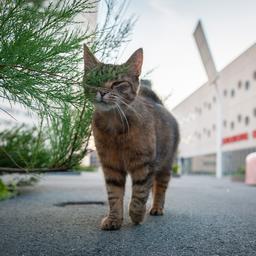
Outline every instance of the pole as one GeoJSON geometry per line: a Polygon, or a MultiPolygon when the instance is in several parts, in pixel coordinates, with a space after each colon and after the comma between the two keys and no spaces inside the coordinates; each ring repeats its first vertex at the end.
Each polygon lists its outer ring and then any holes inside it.
{"type": "Polygon", "coordinates": [[[217,79],[213,82],[216,92],[216,103],[217,107],[216,120],[217,120],[216,125],[217,130],[216,139],[216,177],[218,178],[222,178],[223,174],[222,165],[222,123],[223,119],[222,114],[222,97],[221,92],[218,85],[218,81],[217,79]]]}
{"type": "Polygon", "coordinates": [[[221,92],[219,88],[218,77],[218,73],[216,69],[215,63],[212,56],[206,37],[203,28],[202,23],[199,21],[193,34],[203,63],[208,79],[209,84],[215,87],[216,95],[216,105],[217,110],[216,121],[216,125],[217,129],[216,133],[216,176],[217,178],[221,178],[223,174],[222,165],[222,109],[222,97],[221,92]]]}

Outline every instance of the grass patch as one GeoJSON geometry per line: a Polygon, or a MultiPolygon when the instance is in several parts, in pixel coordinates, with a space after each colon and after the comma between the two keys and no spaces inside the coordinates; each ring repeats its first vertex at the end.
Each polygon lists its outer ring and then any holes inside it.
{"type": "Polygon", "coordinates": [[[93,172],[97,170],[97,167],[91,166],[78,165],[74,167],[73,170],[79,172],[93,172]]]}
{"type": "Polygon", "coordinates": [[[10,189],[3,183],[1,179],[0,180],[0,201],[10,198],[16,195],[16,190],[14,189],[10,189]]]}
{"type": "Polygon", "coordinates": [[[241,178],[245,177],[245,168],[246,167],[242,166],[240,167],[233,173],[232,174],[233,177],[241,177],[241,178]]]}
{"type": "Polygon", "coordinates": [[[231,180],[237,182],[244,182],[245,180],[245,168],[246,167],[243,166],[239,167],[236,171],[231,174],[231,180]]]}

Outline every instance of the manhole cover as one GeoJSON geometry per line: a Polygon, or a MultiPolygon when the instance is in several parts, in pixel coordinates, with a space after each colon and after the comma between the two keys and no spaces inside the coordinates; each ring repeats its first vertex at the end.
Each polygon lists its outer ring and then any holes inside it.
{"type": "Polygon", "coordinates": [[[75,206],[90,205],[105,205],[105,202],[101,201],[67,201],[69,202],[64,202],[56,204],[54,205],[57,206],[62,207],[71,206],[75,206]]]}

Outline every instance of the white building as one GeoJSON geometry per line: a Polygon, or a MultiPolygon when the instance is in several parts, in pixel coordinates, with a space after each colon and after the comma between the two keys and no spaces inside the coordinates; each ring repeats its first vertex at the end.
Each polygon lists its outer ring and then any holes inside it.
{"type": "MultiPolygon", "coordinates": [[[[248,153],[256,151],[256,44],[255,44],[247,50],[223,69],[219,73],[219,78],[218,82],[222,98],[223,112],[223,165],[224,173],[230,173],[236,171],[245,164],[245,158],[248,153]]],[[[180,125],[181,133],[181,141],[179,149],[179,156],[182,160],[185,171],[192,172],[215,172],[216,163],[215,159],[216,149],[216,95],[214,87],[206,83],[188,97],[173,109],[173,113],[177,118],[180,125]]]]}

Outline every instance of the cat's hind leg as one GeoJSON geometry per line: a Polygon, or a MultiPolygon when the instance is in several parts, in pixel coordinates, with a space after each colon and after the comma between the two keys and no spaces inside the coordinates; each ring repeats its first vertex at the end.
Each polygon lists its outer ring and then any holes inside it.
{"type": "Polygon", "coordinates": [[[158,216],[159,215],[163,215],[164,206],[165,200],[165,194],[168,186],[169,180],[170,182],[171,171],[167,169],[163,169],[163,170],[156,173],[155,174],[153,184],[153,203],[152,207],[150,211],[150,215],[158,216]]]}

